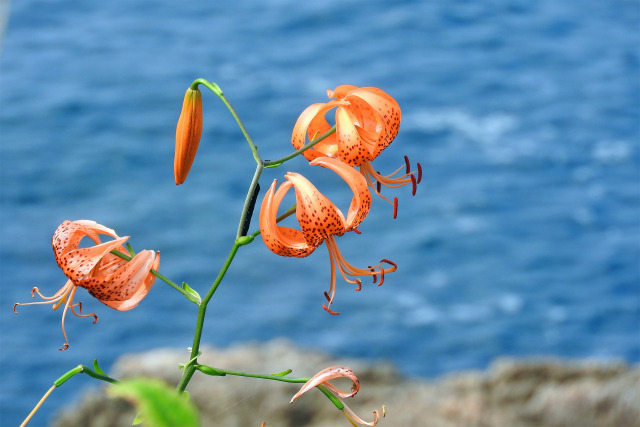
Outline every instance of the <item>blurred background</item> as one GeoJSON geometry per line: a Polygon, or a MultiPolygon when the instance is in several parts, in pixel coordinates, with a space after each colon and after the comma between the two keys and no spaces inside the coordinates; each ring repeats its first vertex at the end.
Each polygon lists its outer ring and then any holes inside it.
{"type": "MultiPolygon", "coordinates": [[[[246,142],[220,100],[203,88],[205,118],[202,144],[186,184],[176,188],[173,178],[174,131],[185,89],[200,76],[218,83],[237,110],[264,157],[273,159],[290,153],[290,132],[300,112],[311,103],[327,101],[325,90],[344,84],[380,87],[398,100],[404,114],[398,138],[373,165],[387,174],[403,165],[403,154],[423,164],[424,177],[414,198],[407,186],[392,193],[399,197],[399,217],[393,221],[391,205],[378,198],[359,235],[347,235],[337,240],[343,254],[353,265],[366,266],[388,257],[400,266],[379,288],[368,283],[359,294],[339,279],[333,317],[321,308],[329,281],[329,259],[323,246],[307,259],[281,258],[268,251],[260,241],[242,249],[208,310],[203,342],[218,346],[279,337],[341,356],[392,361],[407,376],[433,377],[458,370],[484,368],[499,355],[640,360],[640,95],[639,6],[637,1],[346,1],[163,2],[150,0],[97,2],[24,0],[0,7],[5,16],[0,69],[1,288],[0,422],[17,426],[57,376],[96,357],[106,370],[120,354],[160,347],[188,348],[192,341],[196,307],[160,281],[136,310],[115,312],[79,290],[85,311],[99,314],[98,324],[68,315],[66,327],[71,347],[62,353],[61,313],[46,306],[24,306],[11,313],[13,303],[30,301],[30,288],[38,285],[44,294],[53,294],[66,280],[52,257],[50,238],[63,219],[92,219],[128,236],[134,248],[162,251],[161,273],[205,293],[231,247],[254,164],[246,142]]],[[[303,173],[346,208],[349,196],[340,184],[298,159],[263,174],[261,199],[271,181],[291,170],[303,173]]],[[[96,382],[79,377],[53,393],[33,423],[38,426],[96,382]]]]}

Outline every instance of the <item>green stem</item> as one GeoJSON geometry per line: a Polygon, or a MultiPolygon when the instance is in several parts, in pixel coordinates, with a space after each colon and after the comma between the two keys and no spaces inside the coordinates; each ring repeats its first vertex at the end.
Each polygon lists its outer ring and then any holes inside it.
{"type": "MultiPolygon", "coordinates": [[[[196,304],[196,305],[200,305],[200,300],[194,295],[190,293],[185,290],[180,286],[176,284],[165,276],[153,269],[150,269],[150,273],[154,275],[158,278],[166,283],[182,294],[188,299],[196,304]]],[[[125,254],[117,250],[112,250],[111,253],[127,261],[131,261],[133,257],[125,254]]]]}
{"type": "Polygon", "coordinates": [[[336,131],[336,127],[335,125],[322,135],[315,139],[311,141],[300,149],[296,151],[289,155],[279,159],[270,161],[265,161],[264,164],[265,167],[277,167],[282,163],[295,157],[307,150],[311,148],[328,137],[336,131]]]}
{"type": "MultiPolygon", "coordinates": [[[[225,262],[216,279],[200,304],[197,317],[193,343],[191,350],[190,359],[196,360],[199,351],[207,305],[213,296],[232,262],[241,244],[235,242],[225,262]]],[[[183,392],[185,389],[195,371],[195,368],[193,364],[188,364],[184,369],[182,377],[177,387],[178,391],[183,392]]]]}
{"type": "Polygon", "coordinates": [[[269,374],[260,374],[214,368],[204,365],[195,365],[194,368],[206,374],[216,376],[222,376],[229,375],[263,379],[292,383],[306,383],[311,377],[301,377],[293,378],[279,375],[269,374]]]}
{"type": "Polygon", "coordinates": [[[198,84],[201,84],[208,88],[218,96],[227,107],[239,126],[249,145],[255,160],[258,164],[262,164],[262,161],[257,151],[257,147],[253,142],[247,130],[233,107],[223,93],[220,87],[215,83],[210,82],[204,79],[200,78],[194,81],[191,86],[192,89],[197,89],[198,84]]]}

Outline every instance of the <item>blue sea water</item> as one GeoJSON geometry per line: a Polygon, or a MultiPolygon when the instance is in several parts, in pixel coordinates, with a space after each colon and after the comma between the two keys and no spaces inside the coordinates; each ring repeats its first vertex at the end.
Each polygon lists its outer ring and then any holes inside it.
{"type": "MultiPolygon", "coordinates": [[[[20,307],[18,316],[11,312],[12,303],[29,301],[33,285],[50,295],[66,281],[52,257],[49,238],[63,219],[93,219],[131,237],[133,248],[161,250],[163,274],[205,293],[231,247],[240,211],[254,167],[249,148],[223,105],[213,94],[204,92],[205,125],[200,151],[185,186],[172,183],[173,138],[184,91],[196,77],[217,81],[237,110],[265,159],[288,155],[291,129],[301,111],[313,102],[326,102],[325,90],[343,84],[381,87],[399,101],[404,115],[398,139],[373,164],[386,173],[403,165],[403,154],[422,164],[424,176],[415,198],[406,187],[392,193],[399,196],[399,217],[393,221],[389,204],[378,198],[359,235],[339,237],[341,253],[353,264],[365,266],[387,257],[400,265],[381,287],[366,285],[359,294],[339,280],[334,317],[321,308],[329,278],[329,259],[323,247],[303,260],[276,257],[259,241],[242,249],[209,308],[203,341],[219,346],[282,337],[341,356],[393,361],[406,375],[431,377],[461,369],[483,368],[497,357],[550,355],[568,358],[620,358],[634,364],[640,360],[640,11],[638,1],[367,1],[363,0],[203,2],[113,1],[106,2],[22,0],[11,4],[1,48],[0,78],[1,282],[0,425],[18,425],[55,378],[75,366],[98,358],[106,370],[120,354],[158,347],[188,347],[192,340],[196,308],[160,281],[137,309],[117,313],[82,293],[85,310],[98,313],[98,324],[70,316],[65,325],[72,347],[61,353],[60,312],[41,306],[20,307]]],[[[32,423],[42,425],[95,381],[76,377],[54,392],[32,423]]],[[[263,174],[262,189],[291,169],[321,182],[326,175],[297,160],[263,174]]],[[[347,206],[348,196],[336,182],[319,187],[347,206]]]]}

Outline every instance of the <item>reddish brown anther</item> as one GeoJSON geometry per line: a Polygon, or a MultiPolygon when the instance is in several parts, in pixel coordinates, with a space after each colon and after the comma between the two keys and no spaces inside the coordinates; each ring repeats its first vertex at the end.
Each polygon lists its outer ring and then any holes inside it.
{"type": "MultiPolygon", "coordinates": [[[[357,286],[355,289],[355,291],[360,291],[362,288],[362,284],[360,279],[355,279],[357,286]]],[[[373,276],[375,281],[375,277],[377,276],[373,276]]]]}
{"type": "Polygon", "coordinates": [[[422,177],[422,167],[420,163],[418,161],[417,166],[418,172],[417,183],[418,185],[421,181],[422,177]]]}
{"type": "Polygon", "coordinates": [[[406,167],[405,174],[409,174],[411,169],[410,164],[410,163],[409,159],[407,155],[404,155],[405,165],[406,167]]]}
{"type": "Polygon", "coordinates": [[[380,193],[382,188],[382,185],[380,181],[376,181],[376,187],[377,193],[380,193]]]}
{"type": "Polygon", "coordinates": [[[379,262],[383,262],[391,265],[396,268],[397,268],[397,264],[392,261],[391,261],[387,259],[383,259],[379,262]]]}
{"type": "Polygon", "coordinates": [[[395,219],[397,217],[398,203],[398,198],[396,197],[394,197],[393,206],[393,218],[395,219]]]}
{"type": "MultiPolygon", "coordinates": [[[[378,282],[378,286],[381,286],[383,284],[385,275],[384,269],[380,268],[381,272],[381,278],[379,284],[378,282]]],[[[375,281],[374,282],[375,284],[375,281]]]]}
{"type": "Polygon", "coordinates": [[[323,303],[323,308],[328,312],[333,315],[338,315],[341,313],[339,312],[335,312],[331,310],[324,304],[323,303]]]}
{"type": "Polygon", "coordinates": [[[412,196],[415,196],[417,188],[417,182],[415,177],[412,173],[410,176],[412,184],[412,196]]]}

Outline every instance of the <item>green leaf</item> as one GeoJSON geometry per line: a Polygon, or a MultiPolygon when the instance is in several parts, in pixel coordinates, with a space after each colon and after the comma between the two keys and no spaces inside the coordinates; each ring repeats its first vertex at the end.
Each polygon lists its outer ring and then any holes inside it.
{"type": "Polygon", "coordinates": [[[98,363],[97,359],[94,359],[93,364],[94,371],[98,374],[107,377],[105,376],[109,376],[99,367],[98,363]]]}
{"type": "Polygon", "coordinates": [[[156,379],[139,378],[125,380],[111,385],[107,391],[110,396],[121,397],[134,402],[135,406],[140,412],[134,421],[134,425],[144,421],[146,427],[196,427],[200,426],[198,411],[193,403],[189,401],[187,397],[181,395],[161,381],[156,379]]]}
{"type": "Polygon", "coordinates": [[[144,417],[142,413],[143,412],[138,412],[133,422],[132,421],[132,425],[138,425],[144,422],[144,417]]]}
{"type": "Polygon", "coordinates": [[[189,286],[186,282],[183,282],[182,285],[182,289],[194,296],[199,300],[200,302],[201,298],[197,291],[196,291],[189,286]]]}

